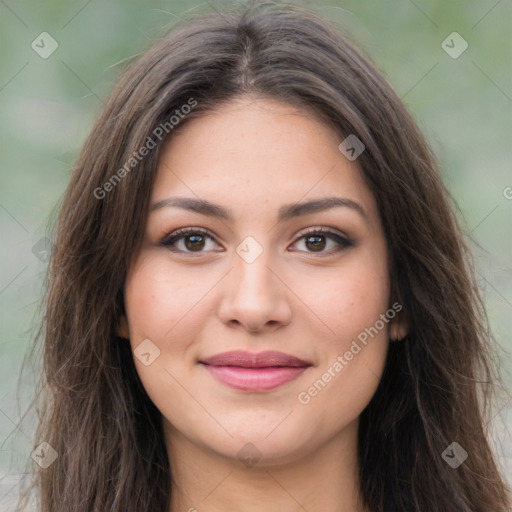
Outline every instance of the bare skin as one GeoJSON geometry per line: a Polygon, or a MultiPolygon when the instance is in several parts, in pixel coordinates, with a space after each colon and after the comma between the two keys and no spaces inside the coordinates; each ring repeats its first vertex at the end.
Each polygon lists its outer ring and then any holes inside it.
{"type": "Polygon", "coordinates": [[[167,448],[173,478],[171,512],[186,511],[293,512],[368,512],[358,500],[357,431],[359,416],[374,395],[383,370],[389,340],[405,336],[406,326],[396,315],[351,356],[347,355],[357,337],[389,310],[390,283],[387,269],[386,244],[375,201],[355,162],[351,162],[339,151],[340,137],[317,119],[286,104],[266,99],[241,98],[208,115],[186,122],[164,146],[151,199],[151,206],[173,196],[207,200],[233,212],[231,221],[164,204],[150,213],[141,250],[135,257],[125,284],[126,316],[118,332],[129,339],[134,350],[146,339],[161,352],[148,366],[135,357],[136,368],[148,394],[162,414],[167,448]],[[200,360],[232,349],[256,353],[272,349],[306,360],[311,365],[296,378],[265,392],[234,389],[213,377],[200,360]],[[339,206],[276,221],[280,207],[327,197],[347,198],[361,207],[339,206]],[[186,234],[171,246],[161,243],[180,228],[201,228],[205,233],[186,234]],[[320,228],[341,237],[342,243],[327,233],[305,234],[320,228]],[[307,391],[321,379],[320,390],[307,391]],[[245,253],[257,257],[248,263],[245,253]]]}

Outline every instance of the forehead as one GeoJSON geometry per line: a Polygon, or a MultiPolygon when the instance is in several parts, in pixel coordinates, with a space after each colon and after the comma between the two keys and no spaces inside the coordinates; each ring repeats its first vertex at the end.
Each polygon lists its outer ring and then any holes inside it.
{"type": "Polygon", "coordinates": [[[159,165],[151,200],[153,204],[173,196],[197,197],[225,205],[237,213],[255,216],[261,213],[261,208],[276,210],[284,203],[303,201],[320,197],[340,196],[362,204],[372,224],[377,220],[376,204],[356,162],[349,161],[337,148],[343,140],[335,131],[309,112],[299,111],[296,107],[275,100],[242,98],[222,106],[217,110],[185,122],[175,134],[167,140],[160,157],[159,165]]]}

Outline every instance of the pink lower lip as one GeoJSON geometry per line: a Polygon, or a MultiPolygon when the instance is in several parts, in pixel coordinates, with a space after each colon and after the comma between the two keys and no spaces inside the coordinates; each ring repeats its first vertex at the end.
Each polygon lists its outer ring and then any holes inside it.
{"type": "Polygon", "coordinates": [[[296,378],[308,368],[306,367],[275,367],[251,368],[232,366],[220,366],[204,365],[211,375],[221,382],[233,388],[246,391],[263,391],[275,388],[296,378]]]}

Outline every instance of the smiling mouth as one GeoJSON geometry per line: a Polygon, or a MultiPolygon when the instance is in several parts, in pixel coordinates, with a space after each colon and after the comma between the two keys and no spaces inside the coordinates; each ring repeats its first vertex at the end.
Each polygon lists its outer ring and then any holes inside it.
{"type": "Polygon", "coordinates": [[[276,388],[295,379],[311,366],[309,362],[291,355],[273,351],[268,351],[255,354],[243,351],[233,351],[224,353],[199,361],[210,374],[218,381],[232,388],[245,391],[260,392],[276,388]]]}

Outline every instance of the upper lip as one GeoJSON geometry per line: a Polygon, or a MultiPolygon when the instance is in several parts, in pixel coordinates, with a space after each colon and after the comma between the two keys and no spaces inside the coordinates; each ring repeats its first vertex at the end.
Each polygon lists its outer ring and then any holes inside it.
{"type": "Polygon", "coordinates": [[[245,351],[236,350],[218,354],[200,361],[201,363],[214,366],[231,366],[251,368],[276,367],[303,367],[312,365],[308,362],[292,355],[276,351],[266,351],[257,353],[253,353],[245,351]]]}

